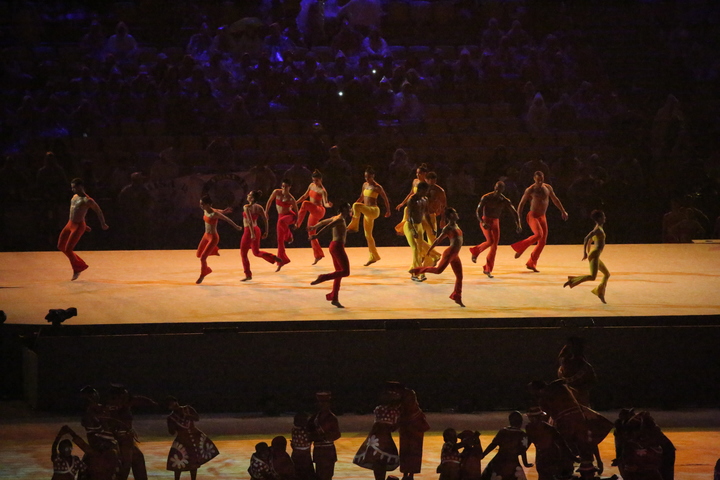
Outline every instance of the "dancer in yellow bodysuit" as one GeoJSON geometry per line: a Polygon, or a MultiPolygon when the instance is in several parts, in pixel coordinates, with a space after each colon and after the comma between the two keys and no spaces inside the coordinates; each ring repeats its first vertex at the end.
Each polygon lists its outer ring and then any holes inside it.
{"type": "Polygon", "coordinates": [[[595,228],[585,237],[584,246],[584,255],[583,260],[588,259],[590,268],[590,275],[568,276],[568,280],[562,287],[570,286],[572,288],[586,281],[595,280],[597,276],[598,270],[603,274],[603,278],[598,286],[591,292],[598,296],[603,303],[606,303],[605,298],[606,287],[610,276],[609,272],[600,258],[605,245],[606,237],[603,227],[606,219],[604,212],[600,210],[594,210],[590,216],[592,220],[596,222],[595,228]],[[593,246],[592,250],[588,252],[591,242],[593,246]]]}
{"type": "Polygon", "coordinates": [[[377,203],[378,195],[382,198],[385,203],[386,211],[384,217],[390,217],[390,202],[382,186],[375,182],[375,172],[373,168],[368,166],[365,171],[365,182],[363,185],[361,194],[357,201],[353,204],[352,211],[353,218],[347,229],[350,232],[357,232],[359,228],[360,215],[364,216],[363,225],[364,231],[370,253],[370,257],[365,266],[368,266],[380,260],[373,236],[374,221],[380,216],[380,209],[377,203]]]}

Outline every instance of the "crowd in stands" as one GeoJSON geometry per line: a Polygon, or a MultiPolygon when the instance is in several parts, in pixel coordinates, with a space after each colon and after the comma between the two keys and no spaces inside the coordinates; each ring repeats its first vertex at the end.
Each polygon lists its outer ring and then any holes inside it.
{"type": "MultiPolygon", "coordinates": [[[[140,212],[144,222],[159,214],[180,229],[186,216],[150,184],[187,176],[247,172],[274,185],[248,185],[269,191],[292,165],[308,174],[296,184],[308,184],[312,168],[326,169],[329,196],[351,198],[360,187],[365,164],[373,164],[391,197],[407,193],[416,163],[428,162],[467,223],[481,194],[502,178],[513,201],[532,180],[532,172],[541,170],[568,207],[571,221],[559,234],[558,242],[578,242],[594,207],[607,210],[610,242],[652,242],[679,237],[663,234],[670,219],[688,220],[679,214],[662,219],[673,198],[702,213],[691,238],[718,237],[718,196],[717,85],[720,63],[711,30],[718,8],[702,0],[685,9],[671,2],[635,2],[615,7],[596,4],[543,6],[531,0],[485,2],[373,0],[267,1],[188,4],[172,11],[169,2],[125,2],[103,6],[85,2],[0,3],[7,19],[1,32],[3,77],[0,144],[5,158],[0,177],[4,249],[50,248],[66,207],[68,178],[83,177],[90,193],[107,200],[110,224],[114,205],[124,225],[133,220],[127,212],[140,212]],[[31,206],[40,226],[26,235],[4,233],[31,206]]],[[[157,248],[179,246],[162,240],[147,246],[157,248]]]]}

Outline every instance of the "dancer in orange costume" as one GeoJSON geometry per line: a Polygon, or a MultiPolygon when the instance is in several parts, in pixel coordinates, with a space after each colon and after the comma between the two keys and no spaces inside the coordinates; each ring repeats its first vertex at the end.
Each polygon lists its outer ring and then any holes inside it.
{"type": "Polygon", "coordinates": [[[489,278],[493,278],[492,272],[494,267],[495,258],[500,238],[500,230],[499,219],[504,209],[511,209],[516,219],[516,230],[518,234],[522,231],[519,214],[508,198],[504,196],[505,185],[503,181],[498,181],[495,185],[493,192],[488,193],[482,196],[476,210],[476,217],[477,217],[486,240],[482,243],[476,246],[470,248],[472,262],[476,263],[478,256],[485,250],[489,248],[485,266],[483,267],[483,271],[489,278]]]}
{"type": "Polygon", "coordinates": [[[596,279],[598,270],[603,273],[603,278],[601,282],[592,292],[604,303],[606,303],[605,298],[606,287],[610,276],[609,272],[600,258],[600,256],[605,246],[606,236],[603,227],[606,220],[604,212],[600,210],[594,210],[590,216],[592,220],[596,222],[594,229],[585,237],[584,244],[584,255],[582,260],[588,259],[590,270],[590,275],[572,276],[568,276],[568,280],[562,287],[569,286],[573,288],[583,282],[596,279]],[[592,243],[592,250],[589,249],[592,243]]]}
{"type": "Polygon", "coordinates": [[[540,171],[536,171],[534,174],[535,183],[526,189],[520,201],[517,209],[518,214],[522,214],[525,204],[530,200],[530,210],[527,215],[526,219],[533,233],[533,235],[519,242],[515,243],[511,246],[516,253],[514,258],[519,258],[529,246],[537,243],[531,254],[530,258],[526,264],[527,269],[537,272],[537,263],[540,255],[547,241],[548,235],[548,229],[546,219],[546,213],[550,199],[561,212],[563,220],[567,220],[568,215],[559,199],[557,198],[551,185],[544,183],[544,174],[540,171]]]}
{"type": "Polygon", "coordinates": [[[278,262],[276,271],[278,271],[285,265],[291,261],[285,252],[285,242],[292,243],[293,237],[291,230],[291,225],[293,229],[298,216],[298,208],[296,200],[290,192],[292,185],[292,181],[286,178],[282,180],[281,188],[273,191],[268,199],[265,209],[267,217],[269,214],[271,204],[275,201],[278,217],[276,228],[277,234],[278,253],[277,256],[282,262],[278,262]]]}
{"type": "Polygon", "coordinates": [[[426,273],[440,274],[450,265],[456,277],[455,287],[453,292],[449,297],[462,307],[465,307],[462,301],[462,283],[463,277],[462,268],[462,264],[459,258],[459,253],[463,243],[463,234],[457,223],[460,217],[454,208],[447,208],[445,213],[448,223],[443,229],[441,234],[433,243],[428,250],[428,254],[433,250],[436,245],[446,238],[450,238],[450,246],[444,252],[436,267],[417,267],[410,270],[411,274],[416,276],[426,273]]]}
{"type": "MultiPolygon", "coordinates": [[[[338,302],[339,291],[342,278],[350,275],[350,267],[348,258],[344,248],[346,239],[346,231],[347,233],[346,221],[349,217],[351,206],[347,203],[343,203],[338,208],[338,215],[321,221],[313,227],[317,231],[309,236],[311,240],[316,239],[318,235],[328,227],[332,227],[333,239],[329,247],[335,269],[335,271],[331,273],[319,275],[310,285],[315,285],[330,280],[334,280],[332,292],[326,295],[326,299],[339,308],[345,308],[338,302]]],[[[312,226],[308,226],[309,231],[312,226]]]]}
{"type": "Polygon", "coordinates": [[[92,209],[97,215],[100,221],[102,230],[106,230],[109,228],[105,221],[104,215],[98,204],[90,197],[85,193],[83,182],[80,178],[74,178],[71,183],[71,189],[74,194],[70,203],[70,213],[68,222],[60,234],[58,241],[57,248],[65,254],[69,259],[74,272],[71,280],[76,280],[82,271],[86,270],[88,266],[73,250],[84,233],[92,230],[86,224],[85,219],[88,209],[92,209]]]}
{"type": "Polygon", "coordinates": [[[242,227],[238,225],[220,211],[212,207],[212,200],[207,194],[200,199],[200,206],[204,212],[203,218],[205,225],[205,232],[198,246],[196,254],[201,261],[201,273],[195,284],[200,284],[208,274],[212,273],[212,269],[207,265],[207,258],[212,255],[219,255],[218,247],[219,239],[217,228],[218,221],[221,219],[229,223],[238,231],[242,230],[242,227]]]}
{"type": "MultiPolygon", "coordinates": [[[[296,224],[296,228],[299,228],[307,214],[309,214],[307,223],[309,233],[314,233],[314,229],[309,229],[325,217],[326,209],[332,207],[332,203],[328,201],[328,197],[327,192],[322,183],[322,175],[320,171],[316,169],[312,174],[312,181],[307,190],[297,201],[301,205],[296,224]]],[[[314,256],[313,266],[324,257],[324,254],[318,240],[314,238],[311,242],[314,256]]]]}
{"type": "Polygon", "coordinates": [[[373,168],[368,166],[365,171],[365,182],[363,185],[361,194],[357,201],[352,205],[352,220],[346,229],[350,232],[357,232],[359,228],[360,215],[364,216],[363,225],[364,231],[370,253],[370,257],[364,266],[368,266],[380,260],[373,236],[374,221],[380,216],[380,209],[376,198],[380,196],[385,203],[386,207],[385,218],[391,216],[390,207],[390,202],[382,186],[375,181],[375,172],[373,168]]]}
{"type": "Polygon", "coordinates": [[[248,257],[248,251],[252,249],[253,255],[261,258],[269,263],[273,263],[282,264],[282,260],[278,257],[267,252],[261,251],[259,247],[261,235],[261,230],[257,224],[259,218],[263,218],[265,230],[261,238],[267,238],[268,222],[266,213],[262,206],[257,204],[258,199],[262,196],[261,190],[253,190],[247,196],[248,203],[243,207],[243,226],[245,227],[241,241],[240,248],[245,277],[242,281],[247,281],[252,279],[252,274],[248,257]]]}

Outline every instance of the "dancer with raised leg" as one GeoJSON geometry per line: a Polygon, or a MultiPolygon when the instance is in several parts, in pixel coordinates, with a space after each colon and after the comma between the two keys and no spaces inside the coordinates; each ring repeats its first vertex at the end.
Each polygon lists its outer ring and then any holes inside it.
{"type": "Polygon", "coordinates": [[[514,258],[519,258],[530,245],[536,244],[525,267],[537,273],[537,262],[548,239],[548,230],[546,218],[547,209],[550,199],[561,212],[562,219],[567,221],[568,215],[559,199],[555,194],[552,186],[544,182],[544,175],[542,171],[535,171],[534,176],[535,183],[526,189],[519,203],[517,210],[519,215],[522,214],[525,204],[530,200],[530,210],[527,215],[526,220],[532,231],[533,235],[519,242],[510,245],[516,253],[514,258]]]}
{"type": "Polygon", "coordinates": [[[91,228],[87,226],[85,220],[88,209],[92,209],[97,215],[100,221],[102,230],[106,230],[109,228],[105,221],[103,213],[99,206],[85,191],[82,179],[76,178],[71,181],[71,189],[74,194],[70,203],[70,213],[68,222],[60,234],[58,241],[57,248],[65,254],[70,261],[73,271],[72,281],[76,280],[82,272],[89,267],[73,250],[82,236],[87,231],[91,231],[91,228]]]}
{"type": "Polygon", "coordinates": [[[456,277],[455,287],[450,297],[456,303],[462,307],[465,307],[462,301],[462,283],[463,277],[462,268],[462,264],[459,258],[459,253],[463,244],[463,234],[457,223],[459,219],[457,211],[453,208],[447,208],[445,214],[448,223],[443,229],[440,235],[433,243],[428,250],[428,254],[441,242],[448,237],[450,241],[450,245],[443,253],[436,267],[423,267],[411,268],[410,273],[414,276],[422,275],[426,273],[440,274],[450,265],[456,277]]]}
{"type": "MultiPolygon", "coordinates": [[[[307,224],[309,233],[313,234],[315,230],[310,228],[318,223],[325,216],[326,208],[330,208],[333,204],[329,202],[327,192],[322,183],[322,173],[317,169],[312,172],[312,181],[307,190],[296,202],[301,205],[296,224],[296,228],[300,227],[306,215],[308,215],[308,219],[307,224]]],[[[317,264],[324,256],[323,251],[318,240],[314,239],[311,241],[314,257],[313,265],[317,264]]]]}
{"type": "Polygon", "coordinates": [[[207,258],[212,255],[219,255],[218,245],[219,241],[219,236],[217,228],[218,221],[222,219],[232,225],[236,230],[241,231],[242,227],[226,216],[219,210],[212,207],[212,200],[208,195],[204,195],[200,201],[200,207],[204,210],[203,218],[205,226],[205,232],[198,246],[196,254],[201,261],[201,272],[199,277],[196,281],[196,284],[201,284],[206,276],[213,272],[207,263],[207,258]]]}
{"type": "Polygon", "coordinates": [[[339,308],[345,308],[338,300],[340,286],[342,278],[350,275],[350,267],[348,258],[344,248],[345,244],[347,228],[346,221],[349,217],[350,211],[350,205],[347,203],[342,203],[338,208],[338,214],[333,217],[323,220],[318,223],[313,227],[308,224],[308,231],[315,230],[315,233],[311,233],[308,237],[312,240],[316,239],[321,232],[330,227],[332,228],[333,239],[329,247],[330,253],[332,257],[335,271],[331,273],[319,275],[310,285],[315,285],[330,280],[334,280],[332,292],[326,295],[326,299],[339,308]]]}
{"type": "Polygon", "coordinates": [[[391,216],[390,207],[390,203],[385,191],[382,186],[375,181],[375,172],[373,168],[368,166],[364,172],[365,180],[360,197],[352,207],[352,220],[346,229],[353,233],[358,231],[359,227],[360,216],[363,215],[363,226],[365,235],[370,253],[370,257],[368,261],[364,266],[368,266],[380,260],[373,236],[374,221],[380,216],[380,210],[377,200],[379,195],[385,203],[386,208],[385,217],[391,216]]]}
{"type": "Polygon", "coordinates": [[[276,228],[278,251],[277,257],[282,261],[277,263],[277,267],[276,271],[278,271],[285,265],[291,261],[285,252],[285,243],[292,243],[293,237],[291,230],[291,225],[293,229],[298,216],[298,208],[296,200],[290,192],[292,185],[292,181],[287,178],[282,180],[281,188],[273,190],[266,204],[265,211],[268,217],[271,205],[275,201],[278,217],[276,228]]]}
{"type": "Polygon", "coordinates": [[[280,258],[267,252],[260,250],[261,228],[256,224],[259,218],[263,219],[265,229],[262,238],[267,238],[268,232],[268,221],[266,213],[262,206],[258,205],[257,202],[263,194],[260,190],[253,190],[247,196],[247,203],[243,208],[243,226],[245,227],[240,245],[240,250],[245,276],[242,281],[247,281],[252,280],[252,273],[248,256],[248,251],[252,250],[254,256],[261,258],[269,263],[276,263],[279,265],[283,262],[280,258]]]}
{"type": "Polygon", "coordinates": [[[584,282],[596,279],[598,270],[603,274],[603,278],[600,283],[592,292],[604,303],[606,303],[605,298],[606,289],[610,274],[600,257],[605,246],[606,236],[603,227],[606,220],[604,212],[600,210],[594,210],[590,215],[591,219],[596,223],[595,227],[589,232],[584,241],[584,255],[582,260],[588,260],[590,269],[590,275],[568,276],[568,280],[563,286],[572,288],[584,282]]]}
{"type": "Polygon", "coordinates": [[[492,271],[493,271],[496,254],[500,238],[500,226],[499,221],[504,209],[508,209],[512,211],[516,220],[516,230],[519,234],[522,229],[519,214],[508,198],[504,196],[505,185],[503,181],[498,181],[495,185],[493,191],[482,196],[476,210],[476,215],[485,238],[485,242],[470,248],[472,262],[476,263],[478,257],[484,250],[489,249],[485,264],[482,272],[490,278],[493,278],[492,271]]]}

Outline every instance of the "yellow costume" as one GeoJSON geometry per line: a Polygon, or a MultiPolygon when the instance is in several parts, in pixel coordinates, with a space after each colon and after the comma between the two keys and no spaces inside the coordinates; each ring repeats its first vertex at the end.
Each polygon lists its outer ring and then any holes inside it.
{"type": "MultiPolygon", "coordinates": [[[[427,218],[423,218],[422,225],[428,242],[430,243],[434,242],[436,238],[435,231],[436,231],[435,214],[430,214],[432,224],[427,218]]],[[[403,218],[400,223],[395,226],[396,233],[401,236],[405,234],[405,230],[404,227],[408,220],[408,208],[406,205],[403,210],[403,218]]],[[[417,193],[417,183],[412,188],[412,192],[413,194],[417,193]]]]}
{"type": "Polygon", "coordinates": [[[606,267],[600,258],[602,251],[601,244],[604,247],[605,234],[601,227],[599,232],[593,235],[593,248],[588,255],[588,259],[590,270],[590,275],[568,276],[568,281],[566,285],[572,288],[586,281],[595,280],[597,276],[598,270],[603,274],[603,278],[598,286],[591,292],[596,295],[605,303],[604,299],[607,285],[610,275],[606,267]]]}
{"type": "Polygon", "coordinates": [[[413,254],[412,268],[425,267],[431,266],[442,256],[434,250],[428,255],[427,255],[430,245],[424,240],[423,236],[425,232],[423,225],[414,225],[418,235],[416,239],[414,235],[409,222],[406,222],[403,227],[405,236],[413,254]],[[423,261],[423,257],[425,257],[424,263],[423,261]]]}
{"type": "MultiPolygon", "coordinates": [[[[374,221],[380,216],[380,210],[379,206],[369,206],[359,202],[355,202],[352,208],[352,220],[348,227],[348,231],[357,231],[359,227],[360,215],[362,214],[364,218],[363,223],[364,232],[370,253],[370,257],[369,262],[373,263],[381,259],[377,250],[373,236],[374,221]]],[[[374,189],[367,188],[363,190],[363,197],[378,198],[378,192],[374,189]]]]}

